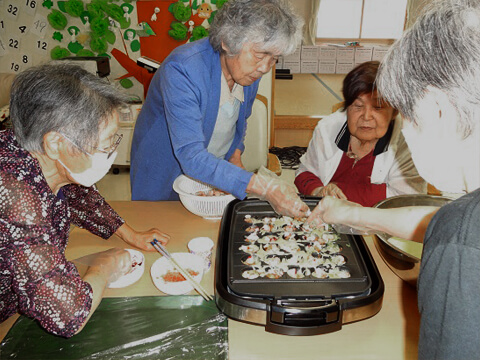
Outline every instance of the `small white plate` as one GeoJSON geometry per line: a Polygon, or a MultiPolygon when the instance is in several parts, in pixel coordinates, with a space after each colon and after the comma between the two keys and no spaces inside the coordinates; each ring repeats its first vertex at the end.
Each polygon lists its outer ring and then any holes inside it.
{"type": "MultiPolygon", "coordinates": [[[[168,259],[164,257],[159,259],[152,265],[150,273],[155,286],[161,291],[170,295],[182,295],[191,292],[193,288],[188,281],[170,282],[165,281],[163,277],[166,274],[170,271],[174,272],[178,272],[168,259]]],[[[198,273],[197,275],[192,277],[199,284],[203,276],[204,264],[204,260],[197,255],[189,253],[174,253],[170,255],[186,270],[192,270],[198,273]]]]}
{"type": "Polygon", "coordinates": [[[132,268],[130,272],[129,272],[110,284],[109,283],[109,288],[123,288],[131,285],[138,281],[142,276],[144,272],[145,266],[145,259],[143,254],[139,251],[131,249],[124,249],[129,252],[131,257],[132,263],[132,268]]]}

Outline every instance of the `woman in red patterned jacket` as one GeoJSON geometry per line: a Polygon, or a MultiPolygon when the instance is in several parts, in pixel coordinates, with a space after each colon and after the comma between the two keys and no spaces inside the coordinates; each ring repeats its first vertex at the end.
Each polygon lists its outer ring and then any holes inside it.
{"type": "Polygon", "coordinates": [[[169,236],[155,229],[144,232],[135,231],[110,207],[92,185],[107,173],[116,155],[116,149],[121,139],[116,133],[118,126],[118,109],[125,105],[125,98],[106,82],[77,66],[66,64],[50,64],[29,69],[17,76],[12,86],[10,113],[14,130],[0,131],[0,323],[17,312],[35,319],[49,332],[68,338],[80,331],[100,302],[105,287],[128,270],[131,263],[129,253],[122,249],[111,249],[100,254],[90,266],[82,279],[74,265],[66,260],[65,253],[71,223],[88,230],[94,234],[106,239],[115,234],[129,244],[145,250],[153,250],[149,242],[155,237],[166,244],[169,236]]]}

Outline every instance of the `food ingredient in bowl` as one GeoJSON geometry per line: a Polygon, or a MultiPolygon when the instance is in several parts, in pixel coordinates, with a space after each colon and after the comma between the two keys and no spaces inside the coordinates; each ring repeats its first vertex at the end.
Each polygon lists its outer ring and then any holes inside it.
{"type": "MultiPolygon", "coordinates": [[[[163,280],[167,282],[177,282],[186,281],[186,279],[181,273],[174,271],[169,271],[164,275],[162,276],[163,280]]],[[[198,275],[199,273],[190,269],[186,269],[187,272],[193,277],[198,275]]]]}

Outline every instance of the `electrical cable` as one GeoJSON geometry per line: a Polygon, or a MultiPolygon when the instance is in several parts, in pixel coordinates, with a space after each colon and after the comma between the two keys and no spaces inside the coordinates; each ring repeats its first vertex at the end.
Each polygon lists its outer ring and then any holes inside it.
{"type": "Polygon", "coordinates": [[[277,156],[283,168],[288,169],[294,169],[292,170],[298,169],[300,162],[300,157],[306,152],[307,148],[298,146],[293,146],[291,147],[283,147],[285,148],[274,147],[270,148],[269,152],[277,156]]]}

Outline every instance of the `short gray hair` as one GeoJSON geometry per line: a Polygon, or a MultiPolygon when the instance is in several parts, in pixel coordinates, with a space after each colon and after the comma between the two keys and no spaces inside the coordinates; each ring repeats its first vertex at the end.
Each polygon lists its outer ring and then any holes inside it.
{"type": "Polygon", "coordinates": [[[222,41],[233,55],[238,54],[246,42],[261,44],[262,48],[266,50],[275,50],[284,56],[292,53],[301,42],[304,20],[295,12],[290,4],[284,0],[229,0],[217,13],[209,31],[209,38],[212,46],[217,52],[222,52],[222,41]]]}
{"type": "Polygon", "coordinates": [[[44,153],[43,144],[43,135],[53,131],[64,134],[82,149],[98,146],[100,128],[110,116],[118,109],[126,105],[127,98],[106,81],[78,66],[63,62],[54,62],[47,64],[30,68],[16,76],[11,88],[10,113],[14,133],[20,145],[26,150],[35,152],[44,153]]]}
{"type": "Polygon", "coordinates": [[[438,89],[445,93],[456,108],[458,115],[458,132],[464,137],[469,136],[478,120],[480,109],[480,88],[479,84],[480,74],[480,0],[437,0],[431,4],[413,26],[394,44],[382,63],[377,80],[380,93],[390,104],[396,108],[408,119],[421,125],[421,119],[416,116],[415,109],[418,100],[424,96],[430,86],[438,89]]]}

